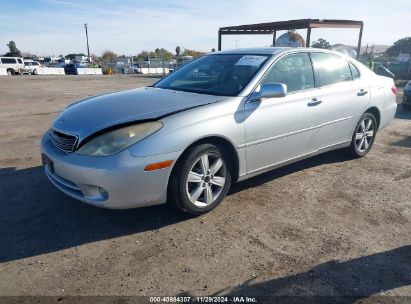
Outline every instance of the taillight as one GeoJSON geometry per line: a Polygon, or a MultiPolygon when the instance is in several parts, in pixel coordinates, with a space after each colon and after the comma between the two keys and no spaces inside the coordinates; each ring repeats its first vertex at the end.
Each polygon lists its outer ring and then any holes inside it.
{"type": "Polygon", "coordinates": [[[396,94],[397,96],[397,89],[395,85],[393,85],[391,89],[391,90],[395,96],[396,94]]]}

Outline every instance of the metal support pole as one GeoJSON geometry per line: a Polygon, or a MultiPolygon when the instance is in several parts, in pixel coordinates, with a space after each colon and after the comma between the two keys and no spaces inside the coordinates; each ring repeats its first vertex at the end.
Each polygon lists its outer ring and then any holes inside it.
{"type": "Polygon", "coordinates": [[[86,36],[87,44],[88,60],[89,66],[90,64],[90,53],[89,48],[88,33],[88,26],[86,22],[84,25],[86,36]]]}
{"type": "Polygon", "coordinates": [[[221,44],[222,40],[221,42],[222,36],[221,32],[219,29],[218,36],[218,51],[221,51],[221,44]]]}
{"type": "Polygon", "coordinates": [[[311,30],[311,28],[309,25],[307,29],[306,43],[306,47],[310,47],[311,30]]]}
{"type": "Polygon", "coordinates": [[[360,28],[359,37],[357,49],[357,54],[356,59],[359,59],[360,54],[361,44],[363,29],[363,23],[360,28]]]}
{"type": "Polygon", "coordinates": [[[277,31],[274,31],[273,34],[273,41],[272,46],[274,47],[275,46],[276,38],[277,31]]]}

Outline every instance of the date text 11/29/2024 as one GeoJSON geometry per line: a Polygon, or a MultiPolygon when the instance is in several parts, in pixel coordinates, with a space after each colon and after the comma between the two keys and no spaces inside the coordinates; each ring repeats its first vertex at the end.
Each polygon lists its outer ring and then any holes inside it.
{"type": "Polygon", "coordinates": [[[194,297],[188,296],[174,296],[170,297],[165,296],[161,297],[150,297],[149,299],[150,303],[208,303],[258,303],[258,301],[255,297],[233,296],[198,296],[194,297]]]}

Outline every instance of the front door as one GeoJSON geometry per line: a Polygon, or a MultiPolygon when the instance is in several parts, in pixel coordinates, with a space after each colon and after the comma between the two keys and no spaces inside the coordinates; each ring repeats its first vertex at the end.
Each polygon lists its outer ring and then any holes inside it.
{"type": "Polygon", "coordinates": [[[245,132],[247,173],[251,173],[313,152],[316,148],[312,141],[318,126],[317,118],[318,108],[315,103],[318,91],[314,86],[314,79],[311,61],[307,53],[302,52],[284,56],[276,61],[261,81],[260,86],[266,83],[283,83],[287,85],[288,93],[285,97],[264,99],[260,101],[246,102],[245,107],[245,132]]]}

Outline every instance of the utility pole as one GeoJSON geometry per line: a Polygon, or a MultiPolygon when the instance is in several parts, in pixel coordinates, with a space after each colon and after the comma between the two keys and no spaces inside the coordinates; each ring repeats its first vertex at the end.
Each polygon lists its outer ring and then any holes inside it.
{"type": "Polygon", "coordinates": [[[87,46],[88,58],[88,62],[90,66],[90,53],[89,48],[88,33],[88,26],[86,22],[84,25],[86,36],[87,46]]]}
{"type": "Polygon", "coordinates": [[[240,40],[236,39],[235,42],[235,48],[239,47],[238,46],[238,41],[240,40]]]}

